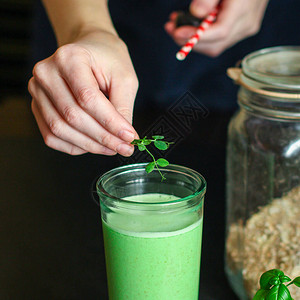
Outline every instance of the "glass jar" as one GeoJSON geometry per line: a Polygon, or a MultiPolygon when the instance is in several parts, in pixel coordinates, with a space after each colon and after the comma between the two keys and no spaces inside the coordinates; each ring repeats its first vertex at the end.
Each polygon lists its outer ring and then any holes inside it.
{"type": "MultiPolygon", "coordinates": [[[[240,299],[252,299],[259,286],[259,278],[262,273],[270,269],[279,268],[292,278],[300,275],[300,47],[286,47],[269,48],[254,52],[244,58],[242,62],[242,68],[233,68],[228,70],[228,74],[240,87],[238,94],[239,110],[234,116],[229,124],[227,154],[227,213],[226,236],[226,273],[231,285],[240,299]]],[[[294,299],[300,299],[299,289],[289,288],[294,299]]]]}

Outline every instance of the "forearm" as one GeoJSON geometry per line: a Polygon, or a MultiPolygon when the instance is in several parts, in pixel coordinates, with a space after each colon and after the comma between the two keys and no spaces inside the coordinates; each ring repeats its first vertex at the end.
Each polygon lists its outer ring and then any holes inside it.
{"type": "Polygon", "coordinates": [[[57,41],[59,46],[69,43],[73,41],[84,32],[94,30],[103,30],[117,35],[111,20],[108,8],[107,0],[43,0],[43,2],[56,35],[57,41]]]}

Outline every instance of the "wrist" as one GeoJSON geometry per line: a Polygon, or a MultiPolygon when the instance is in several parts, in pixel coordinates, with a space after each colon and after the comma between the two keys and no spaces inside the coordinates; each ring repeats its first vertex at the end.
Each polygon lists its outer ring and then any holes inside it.
{"type": "Polygon", "coordinates": [[[100,26],[96,24],[90,24],[92,23],[88,24],[81,24],[76,27],[66,36],[59,42],[59,46],[61,46],[65,44],[76,42],[78,40],[82,39],[83,37],[90,36],[98,35],[102,33],[104,33],[109,34],[113,36],[118,37],[118,35],[114,27],[112,26],[100,26]]]}
{"type": "Polygon", "coordinates": [[[65,44],[71,43],[81,35],[96,30],[110,33],[117,36],[117,34],[112,22],[106,0],[43,0],[43,2],[54,30],[58,45],[61,46],[65,44]]]}

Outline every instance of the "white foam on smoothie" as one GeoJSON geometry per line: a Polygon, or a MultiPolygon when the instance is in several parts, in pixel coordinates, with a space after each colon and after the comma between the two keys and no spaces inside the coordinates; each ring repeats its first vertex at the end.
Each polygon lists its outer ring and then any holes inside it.
{"type": "Polygon", "coordinates": [[[164,238],[183,234],[190,231],[199,226],[203,223],[201,218],[200,220],[185,228],[176,231],[164,232],[141,232],[129,231],[114,227],[114,226],[109,225],[105,222],[108,227],[117,232],[121,234],[134,237],[153,238],[164,238]]]}
{"type": "MultiPolygon", "coordinates": [[[[106,225],[115,231],[125,235],[136,237],[153,238],[166,237],[178,235],[192,230],[202,223],[202,219],[199,220],[198,212],[197,211],[178,214],[179,213],[157,214],[149,215],[149,212],[144,212],[142,211],[134,216],[130,214],[119,214],[117,215],[113,213],[107,215],[106,225]]],[[[179,197],[167,194],[149,193],[150,194],[137,195],[124,198],[125,200],[135,202],[151,203],[170,202],[179,199],[179,197]]]]}
{"type": "Polygon", "coordinates": [[[125,197],[122,199],[133,202],[152,203],[169,202],[180,199],[181,198],[174,195],[167,194],[153,193],[147,193],[149,194],[136,195],[125,197]]]}

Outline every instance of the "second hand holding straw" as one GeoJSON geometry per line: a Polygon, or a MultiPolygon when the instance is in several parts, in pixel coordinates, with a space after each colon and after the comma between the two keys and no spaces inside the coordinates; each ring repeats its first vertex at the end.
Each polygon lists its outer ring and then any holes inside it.
{"type": "Polygon", "coordinates": [[[181,49],[177,52],[176,57],[180,61],[184,60],[191,51],[194,46],[200,39],[204,33],[207,28],[215,21],[219,10],[219,6],[217,6],[201,23],[198,27],[196,32],[181,49]]]}

